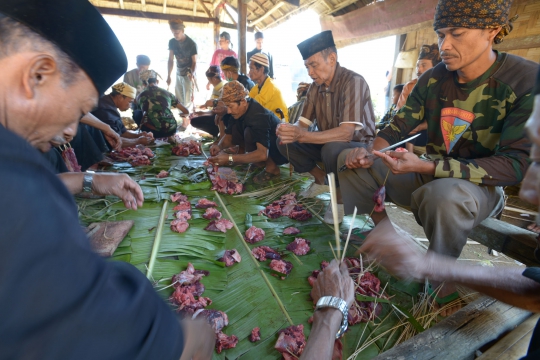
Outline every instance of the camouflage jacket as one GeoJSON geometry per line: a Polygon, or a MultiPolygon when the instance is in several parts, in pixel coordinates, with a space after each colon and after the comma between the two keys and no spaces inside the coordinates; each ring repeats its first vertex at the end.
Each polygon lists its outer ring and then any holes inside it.
{"type": "Polygon", "coordinates": [[[501,186],[516,184],[522,180],[529,164],[530,142],[524,137],[524,126],[532,111],[533,101],[531,94],[538,68],[538,64],[513,55],[497,52],[497,60],[482,76],[468,83],[458,84],[456,73],[448,71],[443,63],[429,70],[421,76],[403,108],[396,114],[388,127],[377,134],[392,144],[404,138],[424,120],[427,120],[428,131],[427,155],[436,163],[435,178],[458,178],[465,179],[477,184],[501,186]]]}
{"type": "Polygon", "coordinates": [[[171,111],[170,107],[176,107],[179,102],[173,94],[163,89],[156,86],[150,86],[137,96],[137,106],[144,112],[144,116],[141,125],[145,125],[154,130],[164,132],[172,131],[177,128],[177,123],[171,111]]]}

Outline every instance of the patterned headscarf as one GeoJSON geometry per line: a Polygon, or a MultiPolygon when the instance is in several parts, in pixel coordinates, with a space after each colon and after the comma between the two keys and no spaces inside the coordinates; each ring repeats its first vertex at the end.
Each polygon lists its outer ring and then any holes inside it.
{"type": "Polygon", "coordinates": [[[113,91],[121,94],[125,96],[129,97],[133,99],[136,97],[136,89],[130,85],[124,82],[122,82],[116,84],[112,86],[113,91]]]}
{"type": "Polygon", "coordinates": [[[424,44],[421,48],[418,60],[426,59],[432,61],[433,66],[437,65],[441,60],[438,45],[436,44],[428,45],[424,44]]]}
{"type": "Polygon", "coordinates": [[[496,36],[494,41],[497,45],[502,42],[504,37],[508,35],[512,30],[514,25],[511,23],[517,19],[517,15],[508,20],[509,11],[513,0],[439,0],[436,10],[434,22],[434,30],[442,28],[460,27],[478,29],[490,29],[502,26],[502,30],[496,36]]]}
{"type": "Polygon", "coordinates": [[[153,78],[157,79],[157,77],[161,77],[156,71],[152,70],[145,70],[140,72],[139,77],[141,81],[148,81],[148,79],[153,78]]]}
{"type": "Polygon", "coordinates": [[[227,105],[233,102],[241,101],[249,96],[249,93],[240,82],[236,81],[230,81],[223,86],[223,90],[221,100],[227,105]]]}

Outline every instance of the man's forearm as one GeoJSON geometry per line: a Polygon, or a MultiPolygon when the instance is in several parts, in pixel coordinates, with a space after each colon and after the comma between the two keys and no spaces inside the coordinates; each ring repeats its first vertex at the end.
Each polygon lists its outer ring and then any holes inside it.
{"type": "Polygon", "coordinates": [[[310,359],[331,360],[333,352],[335,337],[341,323],[342,315],[337,309],[325,309],[317,310],[314,314],[314,320],[312,329],[306,346],[300,358],[301,359],[310,359]]]}
{"type": "Polygon", "coordinates": [[[121,137],[123,138],[130,139],[136,139],[140,137],[141,135],[135,133],[129,130],[128,130],[123,133],[122,133],[121,137]]]}
{"type": "Polygon", "coordinates": [[[328,130],[311,132],[306,130],[298,141],[300,143],[321,144],[325,144],[331,142],[349,142],[352,140],[354,133],[354,125],[340,125],[342,126],[328,130]]]}
{"type": "Polygon", "coordinates": [[[71,194],[77,194],[82,192],[83,188],[83,183],[84,173],[62,173],[57,175],[59,179],[63,182],[66,187],[71,194]]]}
{"type": "Polygon", "coordinates": [[[168,62],[168,77],[172,76],[171,75],[174,64],[174,61],[170,60],[168,62]]]}
{"type": "Polygon", "coordinates": [[[110,126],[100,120],[92,114],[91,113],[87,113],[86,115],[81,118],[80,122],[95,128],[103,132],[109,131],[110,127],[110,126]]]}
{"type": "Polygon", "coordinates": [[[247,153],[243,154],[233,155],[233,162],[236,163],[248,164],[253,163],[257,163],[265,161],[268,159],[268,150],[265,148],[258,148],[257,150],[247,153]]]}

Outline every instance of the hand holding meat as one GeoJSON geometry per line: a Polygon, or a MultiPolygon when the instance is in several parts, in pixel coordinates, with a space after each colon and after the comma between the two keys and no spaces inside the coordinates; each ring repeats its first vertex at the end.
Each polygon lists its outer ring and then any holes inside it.
{"type": "Polygon", "coordinates": [[[287,144],[299,141],[303,134],[306,130],[298,126],[294,125],[283,123],[276,128],[276,134],[280,139],[280,144],[287,144]]]}
{"type": "Polygon", "coordinates": [[[312,300],[315,304],[321,296],[332,296],[340,298],[346,301],[348,306],[350,306],[354,299],[354,286],[353,281],[349,274],[349,272],[345,263],[341,263],[339,267],[336,260],[333,260],[319,275],[313,286],[311,293],[312,300]]]}
{"type": "Polygon", "coordinates": [[[228,165],[229,157],[229,155],[224,153],[221,153],[211,157],[207,160],[211,163],[215,165],[224,166],[228,165]]]}
{"type": "Polygon", "coordinates": [[[392,224],[388,218],[385,218],[371,231],[366,240],[358,252],[365,253],[370,261],[376,261],[390,273],[400,278],[422,280],[422,267],[427,266],[428,259],[417,250],[410,241],[408,241],[396,232],[392,224]]]}
{"type": "Polygon", "coordinates": [[[94,194],[101,195],[113,195],[119,197],[123,202],[126,208],[135,210],[139,207],[143,205],[144,197],[140,186],[127,175],[125,174],[120,174],[109,173],[105,174],[95,174],[93,178],[92,190],[94,194]]]}
{"type": "Polygon", "coordinates": [[[118,151],[122,149],[122,141],[120,136],[113,130],[109,126],[107,130],[108,131],[103,131],[103,134],[109,144],[112,146],[113,150],[114,150],[118,151]]]}
{"type": "Polygon", "coordinates": [[[215,342],[215,335],[214,331],[208,323],[201,319],[196,319],[194,320],[184,320],[181,322],[184,335],[184,348],[180,360],[206,360],[212,358],[215,342]]]}
{"type": "Polygon", "coordinates": [[[433,175],[435,170],[433,162],[421,160],[418,156],[413,153],[406,152],[388,151],[384,153],[377,151],[373,151],[373,154],[381,159],[393,174],[404,174],[414,172],[433,175]],[[433,165],[433,168],[431,172],[431,165],[433,165]]]}
{"type": "Polygon", "coordinates": [[[218,144],[214,143],[210,148],[210,152],[211,156],[215,156],[219,154],[221,150],[221,149],[218,144]]]}
{"type": "Polygon", "coordinates": [[[368,152],[365,148],[354,148],[350,151],[349,151],[346,157],[345,164],[349,169],[364,168],[368,168],[372,166],[373,162],[373,158],[368,152]]]}

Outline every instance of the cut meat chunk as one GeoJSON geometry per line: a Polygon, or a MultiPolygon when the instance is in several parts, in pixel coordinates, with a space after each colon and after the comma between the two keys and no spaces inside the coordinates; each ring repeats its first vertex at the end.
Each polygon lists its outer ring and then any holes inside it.
{"type": "Polygon", "coordinates": [[[245,241],[251,244],[258,242],[263,240],[265,236],[265,232],[261,229],[254,226],[251,226],[246,232],[244,237],[245,241]]]}
{"type": "Polygon", "coordinates": [[[164,178],[169,176],[169,172],[165,171],[166,170],[161,170],[156,176],[156,178],[164,178]]]}
{"type": "Polygon", "coordinates": [[[261,214],[266,216],[272,219],[274,219],[278,218],[282,216],[282,209],[280,205],[276,205],[270,204],[272,205],[268,205],[265,209],[259,212],[260,216],[261,214]]]}
{"type": "Polygon", "coordinates": [[[213,207],[217,207],[217,205],[216,203],[205,198],[201,198],[197,203],[195,206],[196,208],[205,209],[213,207]]]}
{"type": "Polygon", "coordinates": [[[236,346],[238,342],[238,338],[234,335],[228,336],[225,334],[221,332],[220,331],[217,335],[216,343],[215,348],[216,346],[216,351],[219,355],[223,350],[225,350],[236,347],[236,346]]]}
{"type": "Polygon", "coordinates": [[[287,328],[279,331],[279,336],[277,341],[275,345],[275,349],[279,351],[283,356],[287,360],[291,360],[299,358],[302,353],[304,349],[306,344],[306,340],[303,331],[303,326],[302,324],[295,326],[294,325],[287,328]]]}
{"type": "Polygon", "coordinates": [[[194,312],[192,319],[194,319],[197,317],[204,318],[212,327],[216,335],[220,333],[223,328],[228,325],[228,319],[227,315],[223,312],[218,310],[208,309],[201,310],[194,312]]]}
{"type": "Polygon", "coordinates": [[[231,249],[233,250],[226,250],[223,256],[223,257],[218,260],[224,262],[226,267],[229,267],[237,263],[241,262],[241,257],[237,250],[235,249],[231,249]]]}
{"type": "Polygon", "coordinates": [[[175,216],[176,218],[182,220],[186,221],[191,219],[191,211],[189,210],[181,210],[177,212],[176,211],[175,216]]]}
{"type": "Polygon", "coordinates": [[[175,193],[170,195],[170,198],[171,202],[187,202],[188,200],[187,196],[182,194],[181,192],[177,192],[175,193]]]}
{"type": "Polygon", "coordinates": [[[301,233],[302,232],[298,229],[294,227],[289,227],[285,229],[284,228],[283,234],[286,235],[296,235],[301,233]]]}
{"type": "Polygon", "coordinates": [[[213,208],[207,208],[204,214],[202,215],[203,217],[204,218],[208,220],[217,219],[221,219],[222,215],[217,209],[213,208]]]}
{"type": "Polygon", "coordinates": [[[307,240],[302,238],[295,238],[295,240],[288,245],[287,245],[286,249],[292,252],[296,255],[300,256],[302,255],[306,255],[310,250],[310,241],[307,240]]]}
{"type": "MultiPolygon", "coordinates": [[[[183,271],[178,274],[174,275],[171,280],[173,285],[175,288],[179,286],[185,285],[189,285],[193,284],[197,282],[209,273],[206,271],[199,271],[201,270],[196,271],[191,263],[188,263],[187,269],[183,271]]],[[[203,289],[197,296],[199,296],[204,290],[204,286],[203,289]]]]}
{"type": "Polygon", "coordinates": [[[173,211],[189,211],[191,214],[191,203],[188,201],[180,201],[173,209],[173,211]]]}
{"type": "Polygon", "coordinates": [[[226,231],[232,228],[233,226],[232,222],[226,219],[222,219],[218,220],[212,220],[205,229],[205,230],[217,232],[221,232],[226,233],[226,231]]]}
{"type": "Polygon", "coordinates": [[[172,231],[176,232],[181,233],[185,232],[189,227],[189,225],[186,220],[180,219],[174,219],[176,220],[172,220],[170,226],[172,231]]]}
{"type": "Polygon", "coordinates": [[[256,342],[261,340],[260,333],[260,329],[259,327],[255,327],[252,331],[250,336],[249,339],[250,342],[256,342]]]}
{"type": "Polygon", "coordinates": [[[290,212],[289,217],[294,220],[301,221],[305,221],[311,218],[312,218],[312,214],[308,211],[304,209],[301,207],[297,206],[296,209],[290,212]]]}
{"type": "Polygon", "coordinates": [[[255,258],[260,261],[264,261],[268,259],[278,260],[282,258],[281,257],[279,253],[275,250],[267,246],[261,246],[252,249],[252,253],[255,258]]]}
{"type": "Polygon", "coordinates": [[[283,260],[272,260],[270,264],[270,268],[277,273],[285,275],[280,278],[283,280],[290,273],[293,267],[293,264],[287,261],[283,260]]]}

